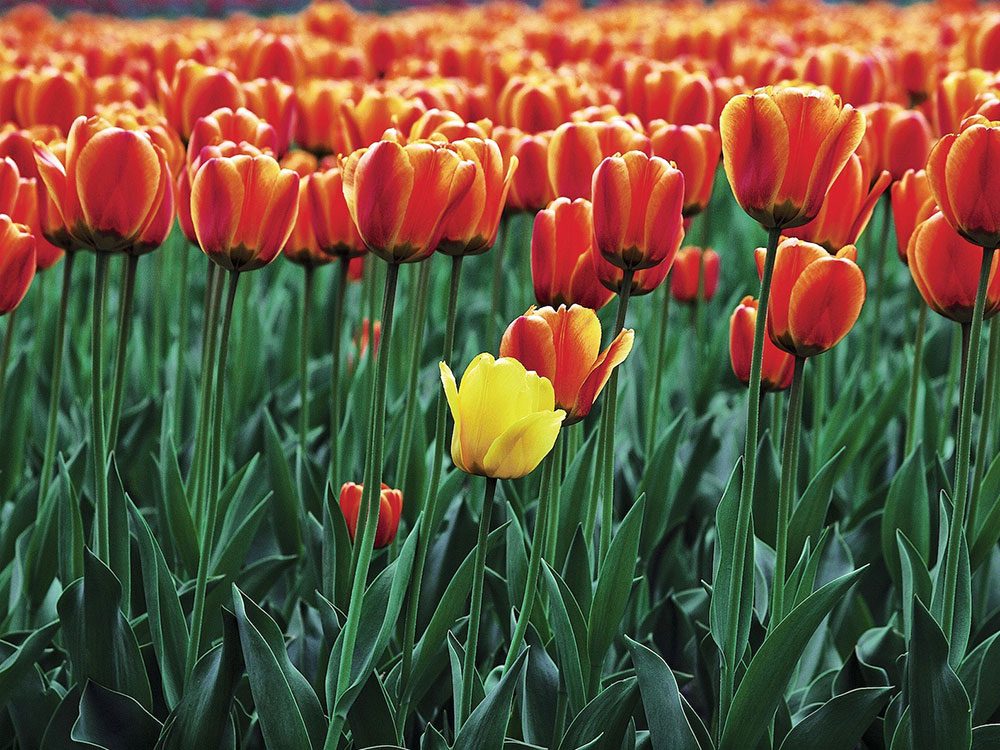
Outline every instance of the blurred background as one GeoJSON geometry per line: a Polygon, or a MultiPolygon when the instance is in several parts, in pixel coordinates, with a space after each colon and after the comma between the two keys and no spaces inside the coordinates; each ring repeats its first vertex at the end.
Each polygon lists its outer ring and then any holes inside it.
{"type": "MultiPolygon", "coordinates": [[[[189,15],[207,17],[220,17],[235,13],[252,13],[258,15],[267,15],[296,12],[309,5],[309,0],[48,0],[31,4],[43,6],[56,14],[83,12],[106,14],[125,17],[189,15]]],[[[464,0],[350,0],[349,4],[358,9],[373,11],[386,11],[407,7],[435,4],[454,5],[470,4],[464,0]]],[[[16,0],[0,0],[0,12],[25,4],[16,0]]]]}

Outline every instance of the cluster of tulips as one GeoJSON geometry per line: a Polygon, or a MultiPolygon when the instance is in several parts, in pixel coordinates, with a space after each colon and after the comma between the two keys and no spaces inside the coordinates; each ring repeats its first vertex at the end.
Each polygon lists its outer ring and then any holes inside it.
{"type": "Polygon", "coordinates": [[[0,20],[0,313],[7,323],[0,358],[1,493],[0,747],[472,748],[988,748],[1000,744],[1000,598],[995,571],[1000,562],[1000,323],[1000,144],[1000,12],[954,3],[836,7],[794,0],[766,5],[734,2],[617,5],[585,11],[569,2],[361,14],[338,2],[318,2],[294,17],[130,21],[17,7],[0,20]],[[43,281],[61,262],[62,287],[51,312],[43,281]],[[299,355],[289,390],[277,384],[288,352],[299,355]],[[298,331],[280,329],[293,299],[301,306],[298,331]],[[167,328],[170,343],[148,339],[147,319],[167,328]],[[676,303],[691,309],[690,326],[669,315],[676,303]],[[936,330],[927,310],[959,325],[936,330]],[[902,264],[886,264],[892,234],[902,264]],[[89,330],[89,353],[73,344],[89,330]]]}

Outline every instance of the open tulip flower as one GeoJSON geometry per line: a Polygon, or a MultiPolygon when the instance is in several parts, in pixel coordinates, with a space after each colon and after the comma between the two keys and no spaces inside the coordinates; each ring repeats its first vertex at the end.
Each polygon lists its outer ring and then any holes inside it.
{"type": "MultiPolygon", "coordinates": [[[[757,300],[747,295],[737,306],[730,318],[730,328],[729,345],[731,366],[736,377],[744,385],[749,384],[754,333],[758,309],[757,300]]],[[[765,336],[764,343],[761,376],[762,389],[766,391],[781,391],[790,387],[792,380],[794,359],[792,355],[778,348],[769,338],[765,336]]]]}
{"type": "Polygon", "coordinates": [[[780,229],[804,225],[818,214],[829,189],[861,141],[865,128],[864,116],[849,105],[842,104],[840,98],[817,88],[785,87],[766,87],[732,98],[723,109],[720,125],[726,174],[738,203],[752,217],[768,229],[780,229]]]}
{"type": "MultiPolygon", "coordinates": [[[[829,350],[847,335],[857,320],[865,298],[865,279],[856,262],[856,248],[850,244],[831,256],[822,246],[790,237],[778,245],[772,287],[772,298],[766,319],[768,333],[774,345],[797,357],[811,357],[829,350]]],[[[764,250],[758,249],[756,254],[758,269],[763,270],[764,250]]]]}
{"type": "Polygon", "coordinates": [[[558,198],[545,209],[538,212],[534,221],[531,242],[531,270],[535,296],[539,304],[549,306],[576,305],[599,310],[611,300],[613,293],[602,284],[596,273],[592,254],[593,240],[592,211],[590,200],[558,198]]]}
{"type": "Polygon", "coordinates": [[[7,214],[0,214],[0,315],[4,315],[15,309],[24,297],[36,273],[35,239],[27,226],[13,222],[7,214]]]}
{"type": "MultiPolygon", "coordinates": [[[[389,545],[395,537],[399,526],[404,496],[400,490],[391,488],[382,482],[379,500],[378,520],[374,543],[375,549],[381,549],[389,545]]],[[[355,540],[364,485],[348,482],[342,485],[339,496],[339,504],[352,542],[355,540]]]]}
{"type": "Polygon", "coordinates": [[[565,425],[578,422],[589,414],[597,397],[606,384],[613,370],[625,360],[631,351],[635,332],[627,328],[618,333],[605,350],[601,352],[601,325],[596,313],[591,309],[577,305],[532,308],[509,324],[500,342],[500,356],[513,358],[551,382],[554,389],[556,406],[566,412],[565,425]]]}
{"type": "Polygon", "coordinates": [[[495,358],[488,352],[475,357],[465,370],[459,387],[450,368],[444,362],[440,364],[441,378],[454,423],[451,453],[455,465],[464,472],[494,479],[515,479],[531,473],[552,449],[566,415],[564,410],[555,408],[555,395],[552,383],[547,378],[526,369],[522,363],[510,357],[495,358]]]}

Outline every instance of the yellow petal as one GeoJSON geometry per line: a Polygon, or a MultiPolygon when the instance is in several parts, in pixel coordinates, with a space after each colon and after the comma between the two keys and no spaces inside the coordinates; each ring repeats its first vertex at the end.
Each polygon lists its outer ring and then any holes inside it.
{"type": "Polygon", "coordinates": [[[536,412],[523,417],[508,427],[493,443],[486,454],[483,466],[486,476],[498,479],[512,479],[522,477],[534,470],[545,456],[552,450],[566,413],[561,410],[536,412]]]}
{"type": "Polygon", "coordinates": [[[439,367],[441,380],[453,419],[454,425],[451,447],[452,460],[460,470],[470,473],[464,460],[462,452],[462,427],[460,419],[459,397],[457,384],[453,373],[446,362],[440,362],[439,367]]]}

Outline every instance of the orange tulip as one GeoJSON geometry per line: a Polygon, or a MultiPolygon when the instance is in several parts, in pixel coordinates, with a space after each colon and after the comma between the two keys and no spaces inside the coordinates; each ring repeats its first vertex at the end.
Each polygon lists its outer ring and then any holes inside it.
{"type": "Polygon", "coordinates": [[[312,179],[312,175],[300,178],[298,193],[298,207],[296,219],[291,232],[281,253],[289,260],[307,268],[313,268],[330,262],[333,258],[320,249],[315,233],[309,195],[309,184],[312,179]]]}
{"type": "Polygon", "coordinates": [[[554,389],[556,407],[566,411],[565,425],[582,420],[589,414],[597,397],[609,379],[613,370],[626,359],[633,346],[634,330],[623,329],[601,353],[601,323],[592,309],[575,305],[568,307],[561,304],[557,310],[550,307],[532,308],[512,322],[505,331],[500,346],[500,356],[518,359],[526,368],[549,380],[554,389]]]}
{"type": "Polygon", "coordinates": [[[177,63],[171,82],[161,81],[160,88],[161,105],[170,123],[182,138],[186,140],[199,117],[203,117],[220,108],[227,107],[234,110],[245,105],[246,97],[239,81],[232,72],[218,68],[207,66],[192,60],[185,60],[177,63]]]}
{"type": "Polygon", "coordinates": [[[329,256],[355,258],[365,254],[367,249],[351,216],[344,193],[343,168],[338,165],[329,169],[314,173],[308,183],[309,209],[316,240],[321,251],[329,256]]]}
{"type": "Polygon", "coordinates": [[[593,174],[593,209],[594,249],[608,262],[625,270],[640,270],[666,264],[668,271],[684,235],[682,212],[684,196],[684,178],[679,170],[660,157],[649,157],[639,151],[631,151],[622,155],[605,158],[593,174]]]}
{"type": "Polygon", "coordinates": [[[477,122],[468,122],[454,111],[436,108],[431,108],[424,112],[412,125],[408,134],[407,140],[417,140],[430,138],[436,134],[442,135],[449,141],[455,141],[466,138],[476,138],[485,139],[491,137],[492,125],[488,119],[477,122]]]}
{"type": "Polygon", "coordinates": [[[53,126],[41,126],[25,129],[19,129],[10,124],[0,128],[0,159],[10,157],[17,166],[21,177],[30,179],[38,177],[38,172],[34,157],[34,151],[33,144],[37,139],[47,143],[61,139],[59,131],[53,126]]]}
{"type": "Polygon", "coordinates": [[[304,177],[313,173],[319,169],[319,160],[311,152],[300,149],[295,149],[286,153],[280,161],[281,166],[296,172],[300,177],[304,177]]]}
{"type": "Polygon", "coordinates": [[[249,271],[268,265],[283,248],[294,226],[298,207],[298,175],[290,170],[281,169],[277,161],[266,155],[252,156],[241,154],[235,156],[210,158],[199,167],[191,186],[191,218],[200,247],[215,263],[225,269],[235,271],[249,271]]]}
{"type": "Polygon", "coordinates": [[[345,148],[345,152],[366,147],[381,139],[386,130],[394,129],[407,133],[426,108],[419,99],[406,98],[393,92],[382,92],[369,88],[358,100],[348,99],[340,104],[340,112],[345,148]]]}
{"type": "Polygon", "coordinates": [[[625,121],[620,119],[610,122],[576,122],[563,124],[552,134],[548,150],[548,175],[554,194],[572,199],[581,198],[591,199],[592,179],[595,170],[603,159],[616,153],[623,153],[635,150],[649,154],[650,148],[649,138],[634,129],[625,121]]]}
{"type": "Polygon", "coordinates": [[[941,79],[934,91],[931,103],[935,129],[939,136],[960,131],[962,120],[969,114],[979,94],[987,89],[993,74],[984,70],[974,68],[967,70],[956,70],[941,79]]]}
{"type": "Polygon", "coordinates": [[[305,64],[303,51],[297,39],[287,34],[276,34],[254,29],[243,41],[239,53],[239,72],[244,80],[259,78],[274,78],[289,84],[295,85],[303,75],[305,64]]]}
{"type": "Polygon", "coordinates": [[[908,169],[921,169],[926,163],[932,144],[933,136],[930,124],[921,111],[904,109],[900,104],[881,102],[860,108],[866,117],[866,131],[858,151],[872,167],[875,175],[887,169],[893,181],[898,180],[908,169]]]}
{"type": "Polygon", "coordinates": [[[432,141],[423,141],[401,145],[393,140],[381,140],[370,147],[353,152],[345,161],[343,174],[344,192],[350,213],[369,250],[388,262],[397,263],[420,261],[430,256],[437,248],[446,219],[472,186],[475,178],[476,166],[474,162],[463,159],[452,146],[432,141]]]}
{"type": "MultiPolygon", "coordinates": [[[[39,194],[37,179],[22,176],[24,172],[12,157],[0,158],[0,207],[5,207],[6,214],[16,223],[28,226],[35,239],[36,271],[42,271],[48,269],[61,259],[63,252],[61,248],[53,245],[43,236],[38,209],[38,201],[45,198],[39,194]]],[[[35,169],[32,149],[30,166],[35,169]]]]}
{"type": "Polygon", "coordinates": [[[296,131],[299,114],[295,89],[290,85],[276,78],[257,78],[243,84],[243,89],[246,99],[246,107],[272,126],[277,134],[276,154],[281,155],[287,151],[296,131]]]}
{"type": "MultiPolygon", "coordinates": [[[[971,323],[979,281],[982,252],[979,248],[961,237],[950,225],[943,212],[938,211],[916,226],[910,239],[907,251],[910,272],[921,295],[930,309],[951,320],[965,324],[971,323]]],[[[988,283],[983,318],[988,318],[1000,311],[1000,254],[994,253],[988,283]]]]}
{"type": "Polygon", "coordinates": [[[892,186],[891,193],[892,214],[895,228],[898,255],[904,264],[908,263],[907,250],[910,238],[917,225],[932,215],[937,209],[925,171],[922,169],[918,171],[909,170],[892,186]]]}
{"type": "Polygon", "coordinates": [[[658,67],[646,75],[644,80],[645,120],[661,119],[677,125],[694,125],[713,122],[716,113],[714,91],[710,78],[702,72],[693,73],[674,63],[666,63],[658,67]]]}
{"type": "Polygon", "coordinates": [[[518,166],[513,178],[508,195],[507,205],[510,210],[539,211],[556,198],[548,177],[548,148],[551,134],[547,132],[529,135],[517,129],[498,127],[493,131],[493,135],[506,159],[517,158],[518,166]]]}
{"type": "Polygon", "coordinates": [[[537,214],[534,221],[531,243],[531,270],[536,300],[542,305],[553,306],[577,304],[596,310],[607,304],[614,295],[602,285],[596,274],[592,258],[593,235],[591,203],[583,199],[558,198],[537,214]]]}
{"type": "Polygon", "coordinates": [[[990,121],[979,114],[968,119],[963,123],[960,133],[945,135],[933,148],[927,164],[928,180],[938,206],[951,225],[964,237],[980,247],[993,248],[1000,246],[1000,171],[1000,122],[990,121]]]}
{"type": "Polygon", "coordinates": [[[675,125],[663,122],[656,122],[650,125],[652,154],[674,163],[684,176],[685,194],[683,214],[687,217],[701,212],[707,207],[711,196],[716,170],[721,154],[721,141],[718,131],[710,125],[675,125]]]}
{"type": "Polygon", "coordinates": [[[298,98],[299,112],[297,123],[295,140],[299,146],[319,156],[330,154],[346,153],[350,150],[345,141],[341,112],[341,104],[359,95],[359,86],[354,81],[315,79],[298,88],[298,98]]]}
{"type": "Polygon", "coordinates": [[[65,166],[46,146],[35,143],[35,157],[39,173],[58,217],[48,217],[47,224],[58,220],[80,244],[96,252],[113,252],[126,250],[162,219],[161,208],[171,190],[171,175],[162,149],[154,145],[149,134],[113,127],[99,117],[79,117],[73,124],[67,141],[65,166]]]}
{"type": "MultiPolygon", "coordinates": [[[[774,344],[785,351],[799,357],[810,357],[827,351],[845,337],[858,318],[866,293],[864,276],[856,262],[856,248],[850,244],[831,256],[822,246],[789,237],[778,244],[766,323],[769,336],[774,344]]],[[[755,254],[759,273],[763,273],[765,250],[760,247],[755,254]]]]}
{"type": "Polygon", "coordinates": [[[0,214],[0,315],[7,314],[16,308],[27,292],[36,271],[35,240],[28,227],[14,222],[5,214],[0,214]]]}
{"type": "MultiPolygon", "coordinates": [[[[754,335],[758,309],[758,301],[750,296],[745,296],[730,316],[730,329],[729,344],[731,367],[738,380],[744,385],[749,385],[754,335]]],[[[764,391],[781,391],[790,387],[793,375],[794,357],[776,346],[769,337],[765,337],[763,343],[763,353],[761,375],[761,386],[764,391]]]]}
{"type": "Polygon", "coordinates": [[[862,52],[844,44],[826,44],[807,51],[801,69],[801,78],[811,83],[828,86],[853,105],[862,105],[877,101],[883,101],[895,98],[902,93],[896,89],[894,73],[887,57],[877,49],[869,49],[862,52]]]}
{"type": "Polygon", "coordinates": [[[23,128],[41,125],[54,125],[64,134],[68,132],[75,118],[88,112],[92,104],[91,87],[88,80],[82,73],[62,70],[52,67],[45,67],[39,70],[25,71],[20,77],[14,92],[14,108],[17,121],[23,128]]]}
{"type": "MultiPolygon", "coordinates": [[[[379,501],[378,519],[374,542],[374,548],[384,548],[392,542],[397,533],[401,515],[403,499],[402,492],[382,483],[379,501]]],[[[352,542],[355,540],[363,492],[363,485],[349,482],[342,485],[339,498],[340,507],[352,542]]]]}
{"type": "MultiPolygon", "coordinates": [[[[650,268],[638,270],[633,273],[630,291],[630,297],[642,296],[650,293],[663,283],[671,269],[672,263],[664,262],[650,268]]],[[[591,252],[592,265],[599,281],[605,288],[616,294],[622,294],[625,271],[619,267],[607,261],[597,252],[591,252]]],[[[679,246],[682,237],[677,240],[679,246]]]]}
{"type": "Polygon", "coordinates": [[[821,245],[830,252],[835,252],[840,248],[855,243],[868,224],[879,199],[891,182],[889,171],[882,171],[872,183],[870,167],[853,153],[844,168],[834,181],[817,215],[809,223],[788,230],[786,234],[821,245]]]}
{"type": "Polygon", "coordinates": [[[184,147],[178,135],[159,111],[153,106],[139,108],[127,102],[119,102],[99,107],[96,114],[113,126],[132,131],[142,132],[148,135],[153,143],[162,150],[172,175],[180,172],[184,165],[185,155],[184,147]]]}
{"type": "Polygon", "coordinates": [[[683,303],[692,303],[699,298],[699,280],[701,276],[701,300],[711,300],[717,290],[720,268],[720,257],[714,250],[694,247],[685,247],[678,251],[673,265],[671,277],[671,293],[674,299],[683,303]]]}
{"type": "Polygon", "coordinates": [[[264,151],[268,150],[277,156],[279,143],[276,129],[248,109],[242,107],[235,110],[223,107],[197,120],[192,128],[187,147],[187,161],[190,166],[206,146],[218,145],[225,141],[237,143],[246,142],[264,151]]]}
{"type": "Polygon", "coordinates": [[[774,88],[769,87],[732,98],[723,110],[720,124],[726,173],[737,201],[748,214],[768,229],[801,226],[816,216],[831,185],[861,141],[864,131],[864,116],[849,105],[842,105],[840,98],[816,89],[794,87],[774,88]]]}
{"type": "Polygon", "coordinates": [[[518,166],[517,157],[505,159],[494,140],[475,138],[467,138],[453,142],[453,147],[461,158],[475,164],[475,177],[471,187],[458,202],[443,223],[438,251],[451,256],[480,254],[489,250],[496,241],[499,224],[513,176],[518,166]]]}

